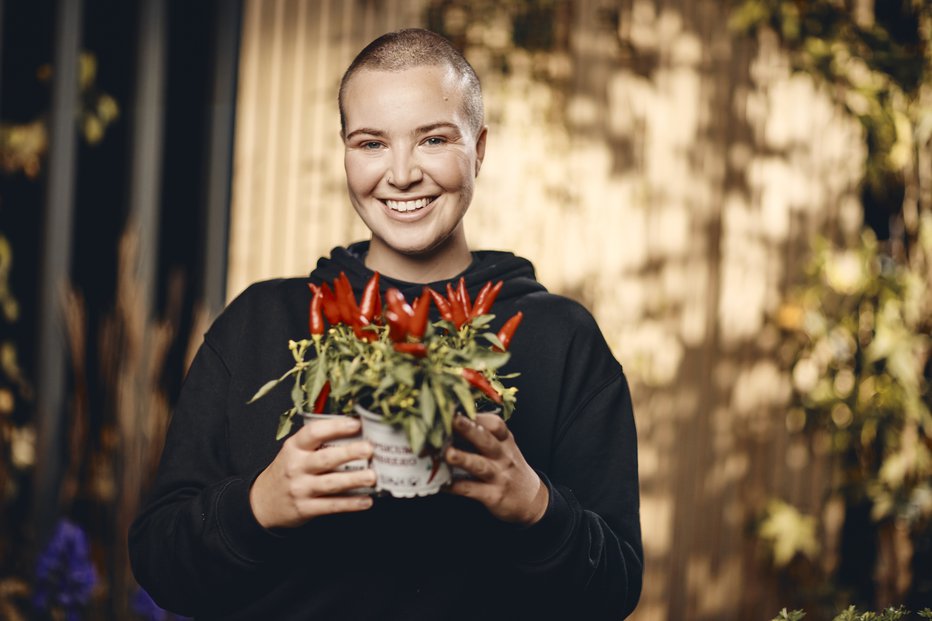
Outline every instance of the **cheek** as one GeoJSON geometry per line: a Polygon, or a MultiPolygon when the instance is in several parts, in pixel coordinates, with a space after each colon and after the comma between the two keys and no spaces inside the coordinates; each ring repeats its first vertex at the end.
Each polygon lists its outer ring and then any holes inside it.
{"type": "Polygon", "coordinates": [[[376,187],[381,177],[381,172],[382,168],[378,160],[371,158],[361,157],[355,154],[347,154],[344,159],[344,164],[348,185],[351,190],[356,193],[363,193],[371,191],[376,187]]]}
{"type": "Polygon", "coordinates": [[[461,191],[471,186],[473,181],[472,170],[472,159],[465,154],[452,154],[452,153],[423,164],[424,169],[436,183],[448,191],[461,191]]]}

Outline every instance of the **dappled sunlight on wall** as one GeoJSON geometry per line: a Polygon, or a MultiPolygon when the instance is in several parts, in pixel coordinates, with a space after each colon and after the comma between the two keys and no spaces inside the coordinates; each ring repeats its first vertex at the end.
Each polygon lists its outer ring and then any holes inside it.
{"type": "MultiPolygon", "coordinates": [[[[802,506],[819,507],[823,470],[788,438],[782,409],[789,396],[789,382],[776,363],[777,338],[765,321],[799,274],[812,233],[850,231],[860,225],[856,192],[863,152],[859,130],[808,77],[792,74],[775,41],[737,41],[727,29],[727,3],[591,2],[570,2],[567,45],[544,51],[509,49],[508,30],[495,20],[483,35],[478,24],[451,24],[469,34],[466,53],[483,80],[490,131],[487,155],[466,227],[472,247],[510,249],[533,260],[545,286],[582,301],[593,312],[633,385],[638,425],[646,574],[637,620],[766,618],[780,609],[746,529],[769,496],[782,496],[802,506]],[[508,52],[510,72],[498,70],[496,52],[508,52]]],[[[424,3],[252,2],[246,4],[238,115],[229,292],[231,297],[256,279],[306,273],[330,247],[366,237],[345,195],[335,96],[340,74],[356,51],[382,31],[424,23],[424,3]]]]}

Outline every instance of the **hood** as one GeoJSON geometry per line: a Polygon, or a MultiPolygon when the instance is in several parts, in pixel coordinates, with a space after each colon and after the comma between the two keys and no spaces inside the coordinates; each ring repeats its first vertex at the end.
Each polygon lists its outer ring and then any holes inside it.
{"type": "MultiPolygon", "coordinates": [[[[462,275],[472,298],[487,281],[505,281],[497,300],[504,300],[546,290],[536,279],[534,268],[529,261],[510,252],[496,251],[474,251],[472,263],[464,272],[451,279],[427,283],[430,287],[438,291],[444,291],[448,281],[455,284],[462,275]]],[[[364,265],[364,258],[369,246],[369,241],[353,243],[347,247],[335,247],[330,256],[321,258],[309,277],[316,282],[332,282],[341,272],[345,272],[358,297],[374,272],[364,265]]],[[[423,285],[398,280],[382,275],[379,288],[384,292],[389,287],[398,288],[409,300],[420,294],[423,285]]]]}

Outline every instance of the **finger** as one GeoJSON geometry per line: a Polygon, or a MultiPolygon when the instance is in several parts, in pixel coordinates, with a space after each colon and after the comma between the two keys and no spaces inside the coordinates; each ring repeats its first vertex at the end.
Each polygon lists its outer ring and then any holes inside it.
{"type": "Polygon", "coordinates": [[[326,420],[317,420],[306,422],[290,440],[298,447],[307,450],[315,450],[325,443],[332,440],[357,435],[361,429],[361,422],[356,418],[348,416],[326,420]]]}
{"type": "Polygon", "coordinates": [[[328,497],[311,498],[303,502],[299,508],[302,514],[309,518],[319,516],[332,514],[365,511],[373,506],[373,499],[368,496],[334,496],[328,497]]]}
{"type": "Polygon", "coordinates": [[[368,461],[372,457],[373,449],[370,441],[358,441],[331,445],[317,449],[307,454],[305,468],[307,472],[319,474],[332,472],[342,465],[360,459],[368,461]]]}
{"type": "Polygon", "coordinates": [[[347,472],[336,472],[315,476],[309,486],[309,495],[316,498],[344,495],[359,488],[372,487],[376,481],[375,471],[369,469],[359,471],[347,472]]]}
{"type": "Polygon", "coordinates": [[[466,417],[458,414],[454,420],[455,430],[475,447],[479,453],[494,457],[500,453],[501,449],[501,441],[497,438],[483,426],[472,421],[466,417]]]}
{"type": "Polygon", "coordinates": [[[488,485],[484,483],[467,480],[457,480],[445,489],[448,493],[473,499],[486,504],[484,501],[486,496],[485,491],[488,485]]]}
{"type": "Polygon", "coordinates": [[[500,441],[504,441],[508,439],[510,431],[502,418],[495,414],[478,414],[476,422],[491,433],[494,437],[500,441]]]}
{"type": "Polygon", "coordinates": [[[449,447],[445,454],[446,461],[452,465],[460,467],[476,478],[483,481],[488,481],[494,478],[495,470],[493,462],[487,458],[481,455],[460,450],[453,447],[449,447]]]}

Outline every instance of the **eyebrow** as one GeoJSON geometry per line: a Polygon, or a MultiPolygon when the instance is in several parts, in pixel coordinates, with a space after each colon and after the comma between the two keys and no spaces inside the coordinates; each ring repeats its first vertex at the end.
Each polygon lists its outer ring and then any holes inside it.
{"type": "MultiPolygon", "coordinates": [[[[459,132],[459,127],[453,123],[447,122],[436,122],[416,128],[413,133],[416,135],[420,135],[434,131],[443,128],[452,129],[459,132]]],[[[383,137],[387,134],[381,130],[370,128],[359,128],[349,133],[345,138],[348,140],[359,134],[363,134],[378,137],[383,137]]]]}

